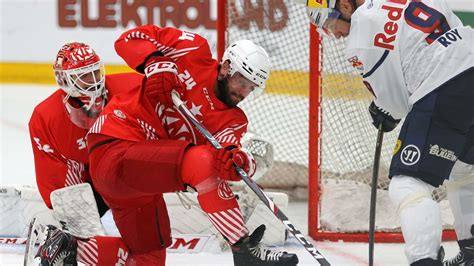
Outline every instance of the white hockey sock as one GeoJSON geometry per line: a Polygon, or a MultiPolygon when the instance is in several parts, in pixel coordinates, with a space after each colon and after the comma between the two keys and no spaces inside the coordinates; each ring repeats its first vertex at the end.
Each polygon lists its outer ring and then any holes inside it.
{"type": "Polygon", "coordinates": [[[447,195],[452,212],[455,219],[454,224],[458,240],[468,239],[474,237],[471,233],[471,227],[474,223],[474,165],[469,165],[458,160],[453,167],[449,180],[447,183],[447,195]]]}
{"type": "Polygon", "coordinates": [[[410,264],[421,259],[428,258],[436,259],[441,244],[442,224],[440,212],[438,204],[431,197],[431,193],[434,188],[428,184],[418,179],[406,176],[396,176],[392,178],[389,189],[390,197],[393,202],[398,208],[402,231],[406,244],[405,249],[405,253],[409,263],[410,264]]]}

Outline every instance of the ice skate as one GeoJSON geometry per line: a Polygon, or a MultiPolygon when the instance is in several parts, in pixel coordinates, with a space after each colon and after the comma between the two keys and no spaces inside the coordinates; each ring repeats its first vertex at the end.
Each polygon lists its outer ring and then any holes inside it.
{"type": "Polygon", "coordinates": [[[474,237],[473,239],[463,240],[459,241],[460,250],[458,254],[453,258],[449,260],[447,260],[443,262],[443,266],[474,266],[474,237]]]}
{"type": "Polygon", "coordinates": [[[297,265],[298,261],[298,258],[296,254],[273,250],[265,247],[260,242],[265,232],[265,225],[260,225],[252,234],[241,239],[231,247],[233,253],[234,265],[239,266],[247,266],[251,265],[266,266],[290,266],[297,265]]]}
{"type": "Polygon", "coordinates": [[[54,266],[58,265],[71,266],[77,266],[76,254],[77,256],[77,241],[75,237],[51,225],[48,225],[46,238],[44,244],[40,246],[38,252],[36,256],[36,261],[40,260],[40,266],[54,266]]]}

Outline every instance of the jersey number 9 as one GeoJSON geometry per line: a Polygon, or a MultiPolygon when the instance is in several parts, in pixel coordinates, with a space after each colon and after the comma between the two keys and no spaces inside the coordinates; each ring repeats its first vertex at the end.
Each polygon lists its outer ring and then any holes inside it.
{"type": "Polygon", "coordinates": [[[425,39],[429,45],[434,41],[440,36],[451,29],[444,15],[438,11],[428,6],[421,2],[411,2],[408,6],[405,12],[404,16],[406,21],[410,26],[419,30],[425,33],[429,34],[425,39]]]}

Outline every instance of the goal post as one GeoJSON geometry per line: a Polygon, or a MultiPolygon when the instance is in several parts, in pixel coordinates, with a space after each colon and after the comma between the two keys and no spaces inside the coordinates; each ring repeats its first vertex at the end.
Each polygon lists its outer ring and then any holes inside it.
{"type": "MultiPolygon", "coordinates": [[[[275,166],[257,182],[267,190],[285,191],[292,199],[304,199],[308,201],[308,235],[317,240],[368,242],[370,183],[377,131],[371,124],[367,108],[373,98],[364,85],[360,76],[343,56],[344,40],[328,39],[321,40],[314,26],[310,25],[304,6],[289,0],[218,0],[217,5],[217,54],[220,58],[228,44],[240,39],[249,39],[264,47],[271,57],[272,69],[264,94],[251,102],[244,101],[241,106],[249,118],[249,129],[268,139],[274,145],[275,166]]],[[[388,169],[400,127],[386,134],[382,152],[378,191],[375,242],[403,242],[396,212],[388,197],[388,169]]],[[[433,196],[440,204],[443,215],[443,240],[454,240],[453,218],[446,200],[446,188],[435,189],[433,196]]]]}

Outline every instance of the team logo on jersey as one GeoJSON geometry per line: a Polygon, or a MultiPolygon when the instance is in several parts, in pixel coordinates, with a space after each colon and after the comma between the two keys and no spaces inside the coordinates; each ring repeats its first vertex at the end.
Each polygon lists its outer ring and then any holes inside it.
{"type": "MultiPolygon", "coordinates": [[[[158,108],[157,113],[161,120],[167,130],[168,135],[170,139],[190,141],[196,144],[197,140],[196,135],[194,131],[194,127],[192,125],[181,113],[175,106],[171,108],[158,108]]],[[[195,106],[193,103],[191,110],[195,116],[200,114],[200,106],[195,106]]]]}
{"type": "Polygon", "coordinates": [[[401,140],[399,139],[397,139],[394,149],[393,154],[394,155],[400,150],[401,146],[401,140]]]}
{"type": "Polygon", "coordinates": [[[220,182],[218,186],[218,193],[219,197],[225,200],[228,200],[234,198],[234,195],[230,187],[226,181],[224,180],[220,180],[220,182]]]}
{"type": "Polygon", "coordinates": [[[432,155],[455,162],[457,159],[457,157],[453,151],[440,147],[439,146],[439,145],[434,144],[436,145],[430,145],[430,147],[429,154],[432,155]]]}
{"type": "MultiPolygon", "coordinates": [[[[403,6],[396,7],[391,5],[385,5],[382,5],[381,9],[387,11],[387,20],[385,24],[381,28],[384,30],[374,35],[374,46],[389,50],[395,50],[395,41],[397,37],[397,33],[400,28],[398,24],[400,19],[402,18],[404,13],[403,10],[403,6]]],[[[390,1],[390,2],[399,4],[404,5],[408,0],[398,0],[396,1],[390,1]]]]}
{"type": "Polygon", "coordinates": [[[364,67],[363,63],[359,60],[357,56],[354,56],[347,60],[351,63],[352,67],[353,67],[358,70],[358,71],[362,73],[364,71],[364,67]]]}
{"type": "Polygon", "coordinates": [[[117,109],[113,111],[114,115],[119,118],[123,120],[124,119],[126,118],[126,115],[120,110],[117,109]]]}
{"type": "Polygon", "coordinates": [[[410,144],[411,145],[407,145],[402,151],[400,155],[401,162],[406,165],[409,166],[416,164],[419,160],[421,156],[421,154],[419,149],[417,146],[410,144]]]}

